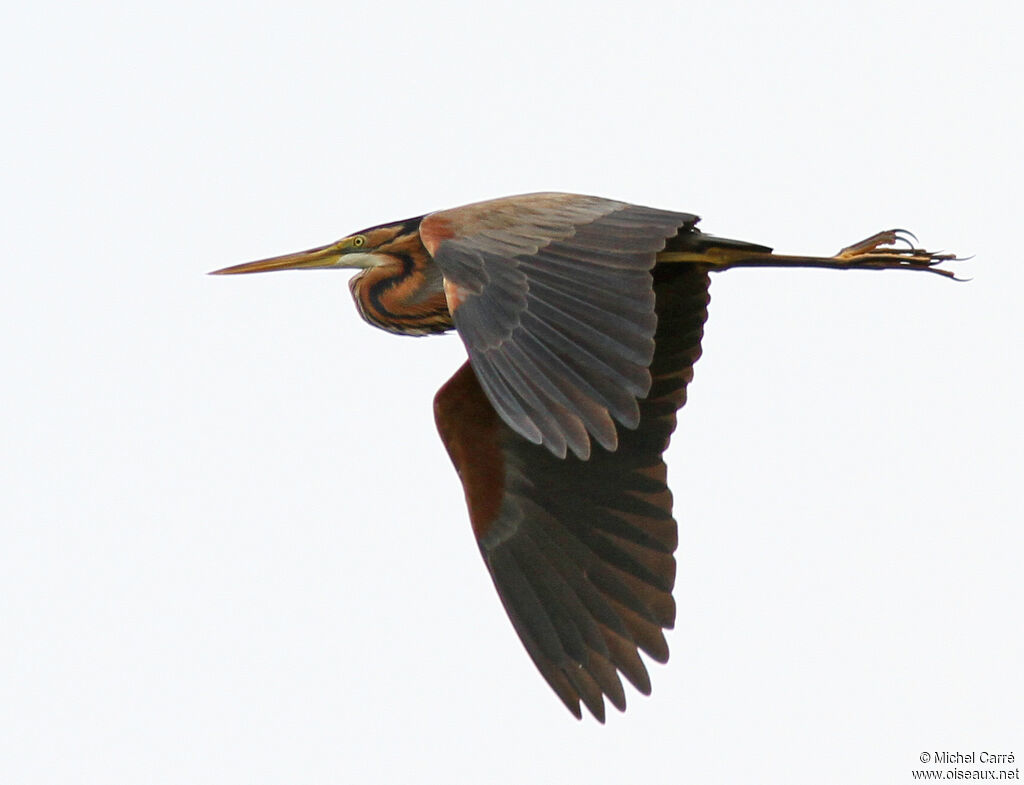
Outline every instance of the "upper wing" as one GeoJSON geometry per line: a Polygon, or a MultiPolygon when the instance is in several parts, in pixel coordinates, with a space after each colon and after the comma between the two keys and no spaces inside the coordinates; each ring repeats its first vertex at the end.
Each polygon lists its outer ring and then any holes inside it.
{"type": "Polygon", "coordinates": [[[669,655],[662,629],[674,625],[675,607],[671,593],[674,583],[677,534],[662,456],[676,423],[676,410],[684,403],[694,361],[698,358],[706,313],[708,278],[706,270],[686,264],[655,269],[658,322],[650,394],[639,402],[639,424],[635,430],[618,429],[619,447],[614,452],[597,448],[588,460],[555,458],[547,449],[524,440],[500,419],[483,391],[469,362],[440,390],[434,402],[438,428],[464,486],[472,524],[480,549],[506,611],[536,666],[567,707],[580,718],[580,699],[601,722],[604,718],[604,694],[620,711],[626,706],[619,671],[644,694],[650,693],[650,680],[637,648],[663,663],[669,655]]]}
{"type": "Polygon", "coordinates": [[[650,274],[656,255],[681,228],[694,226],[696,216],[653,209],[589,196],[551,193],[510,197],[431,214],[421,222],[420,235],[443,274],[449,307],[481,387],[503,421],[531,443],[542,444],[556,456],[565,457],[567,447],[581,459],[590,455],[590,436],[609,451],[615,449],[619,435],[614,420],[633,429],[640,419],[636,400],[648,393],[656,321],[650,274]]]}

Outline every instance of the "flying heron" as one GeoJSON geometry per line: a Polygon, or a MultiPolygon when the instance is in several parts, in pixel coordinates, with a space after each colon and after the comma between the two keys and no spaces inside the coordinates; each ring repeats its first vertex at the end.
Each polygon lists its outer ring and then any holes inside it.
{"type": "Polygon", "coordinates": [[[839,269],[910,269],[954,276],[936,265],[956,257],[915,248],[912,235],[901,230],[882,231],[829,257],[778,255],[767,246],[715,237],[696,228],[698,216],[576,194],[538,193],[491,200],[369,228],[322,247],[216,270],[215,275],[313,268],[355,268],[349,287],[360,314],[368,323],[394,334],[420,336],[456,330],[465,344],[469,359],[436,394],[433,407],[438,430],[464,487],[472,529],[501,601],[533,662],[567,708],[580,719],[580,701],[602,723],[605,697],[621,712],[626,704],[620,673],[643,694],[650,694],[651,682],[639,650],[661,663],[670,656],[663,630],[673,627],[676,527],[663,458],[698,357],[707,313],[709,273],[735,267],[821,267],[839,269]]]}

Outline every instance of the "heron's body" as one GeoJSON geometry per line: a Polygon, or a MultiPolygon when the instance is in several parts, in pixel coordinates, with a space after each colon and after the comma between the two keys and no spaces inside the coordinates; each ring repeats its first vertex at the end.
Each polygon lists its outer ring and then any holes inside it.
{"type": "Polygon", "coordinates": [[[457,329],[470,358],[434,398],[436,423],[464,486],[473,530],[505,608],[535,664],[568,708],[580,717],[580,700],[603,721],[605,696],[620,710],[626,705],[619,672],[646,694],[651,686],[638,649],[663,662],[669,655],[662,629],[673,626],[676,528],[663,458],[699,354],[708,300],[709,272],[743,265],[925,270],[950,275],[934,265],[953,257],[914,248],[899,231],[882,232],[831,257],[778,256],[765,246],[713,237],[696,229],[697,217],[586,196],[554,193],[507,197],[368,229],[319,249],[226,268],[220,274],[303,268],[344,267],[361,269],[349,284],[361,316],[372,325],[402,335],[426,335],[457,329]]]}

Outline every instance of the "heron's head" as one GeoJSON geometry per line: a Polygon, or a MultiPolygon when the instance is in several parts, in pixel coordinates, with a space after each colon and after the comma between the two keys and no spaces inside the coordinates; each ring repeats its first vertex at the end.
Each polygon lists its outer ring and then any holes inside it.
{"type": "Polygon", "coordinates": [[[308,250],[236,265],[210,272],[215,275],[239,274],[299,269],[347,268],[363,270],[383,266],[406,254],[422,248],[418,230],[420,218],[373,227],[345,237],[333,243],[308,250]]]}

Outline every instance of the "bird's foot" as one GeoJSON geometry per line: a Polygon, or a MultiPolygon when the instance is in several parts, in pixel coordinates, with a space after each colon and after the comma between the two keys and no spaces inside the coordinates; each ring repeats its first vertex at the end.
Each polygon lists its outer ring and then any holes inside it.
{"type": "Polygon", "coordinates": [[[954,254],[945,252],[931,252],[916,246],[917,238],[911,232],[901,229],[893,229],[880,232],[842,249],[833,259],[850,267],[860,267],[880,269],[902,268],[926,270],[949,277],[956,277],[952,271],[939,269],[934,267],[946,261],[963,261],[954,254]]]}

